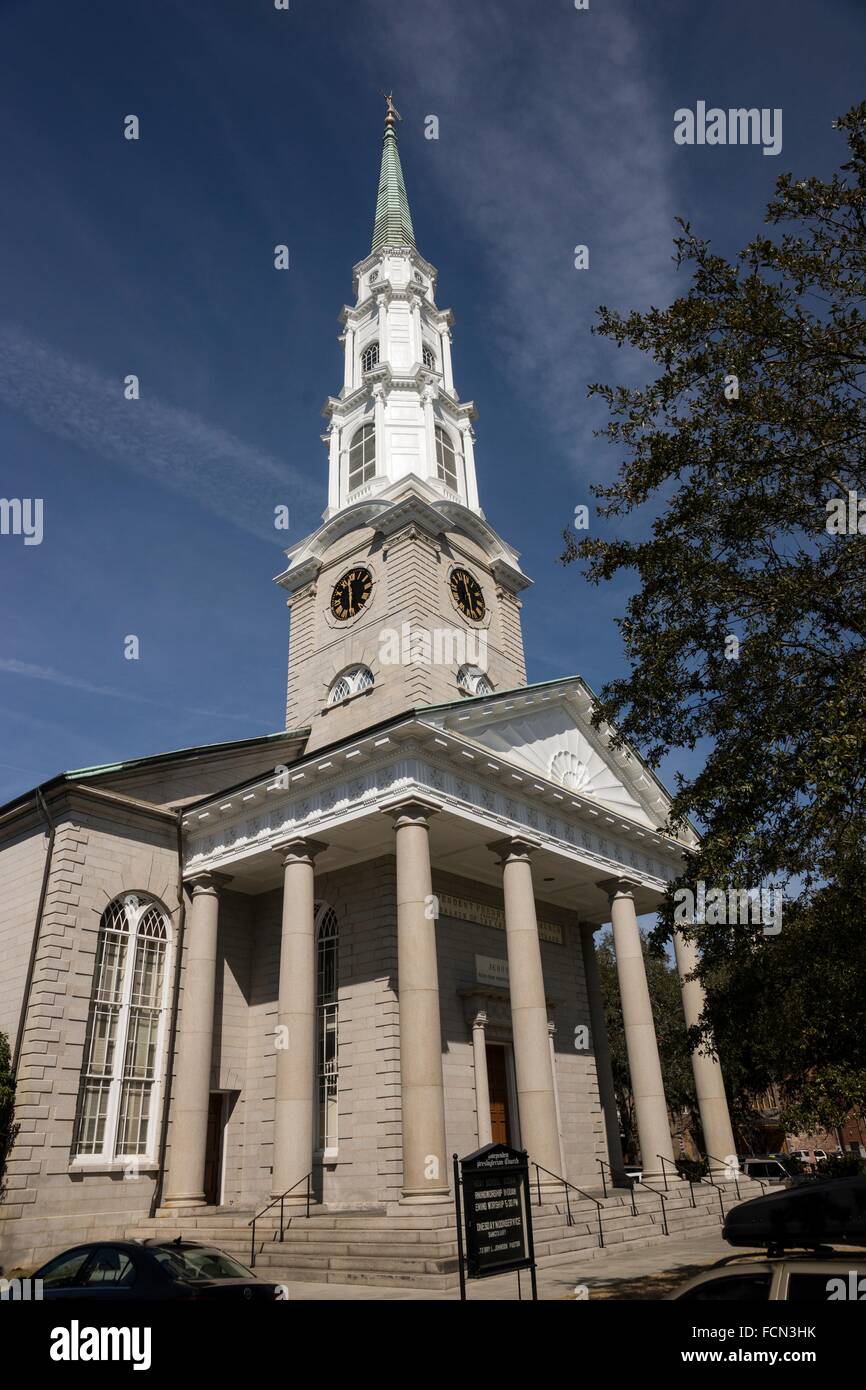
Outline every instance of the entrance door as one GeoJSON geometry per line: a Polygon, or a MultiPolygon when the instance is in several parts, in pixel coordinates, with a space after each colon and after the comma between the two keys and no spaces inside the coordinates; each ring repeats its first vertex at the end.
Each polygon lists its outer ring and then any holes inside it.
{"type": "Polygon", "coordinates": [[[506,1060],[505,1047],[497,1044],[486,1044],[486,1052],[492,1138],[493,1142],[511,1145],[506,1060]]]}
{"type": "Polygon", "coordinates": [[[208,1205],[219,1205],[221,1195],[222,1163],[225,1105],[226,1096],[222,1093],[211,1093],[209,1099],[206,1139],[205,1170],[204,1182],[205,1198],[208,1205]]]}

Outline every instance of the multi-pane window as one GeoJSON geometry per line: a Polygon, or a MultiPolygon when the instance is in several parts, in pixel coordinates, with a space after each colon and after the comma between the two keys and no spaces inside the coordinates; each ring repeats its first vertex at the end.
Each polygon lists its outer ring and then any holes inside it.
{"type": "Polygon", "coordinates": [[[363,665],[357,665],[350,668],[337,678],[330,690],[328,702],[331,706],[337,704],[372,687],[374,683],[374,678],[369,668],[363,665]]]}
{"type": "Polygon", "coordinates": [[[464,693],[471,696],[486,696],[493,694],[493,687],[488,677],[479,668],[469,665],[460,666],[457,677],[458,688],[464,693]]]}
{"type": "Polygon", "coordinates": [[[378,342],[374,342],[367,347],[361,355],[361,365],[364,372],[372,370],[379,362],[379,347],[378,342]]]}
{"type": "Polygon", "coordinates": [[[335,910],[323,904],[317,912],[317,1003],[318,1025],[317,1067],[318,1077],[318,1147],[324,1151],[335,1151],[338,1145],[337,1117],[338,1113],[338,925],[335,910]]]}
{"type": "Polygon", "coordinates": [[[438,478],[454,491],[457,492],[457,469],[455,449],[449,435],[441,425],[437,425],[435,431],[435,442],[438,478]]]}
{"type": "Polygon", "coordinates": [[[371,422],[363,425],[355,434],[349,452],[349,473],[348,484],[350,492],[373,478],[376,470],[376,454],[375,425],[371,422]]]}
{"type": "Polygon", "coordinates": [[[169,927],[165,912],[155,901],[128,894],[108,904],[101,917],[72,1150],[74,1156],[108,1159],[154,1155],[163,1051],[163,1038],[168,1000],[168,961],[169,927]]]}
{"type": "Polygon", "coordinates": [[[430,370],[436,370],[436,359],[435,354],[432,348],[425,343],[422,350],[423,365],[430,370]]]}

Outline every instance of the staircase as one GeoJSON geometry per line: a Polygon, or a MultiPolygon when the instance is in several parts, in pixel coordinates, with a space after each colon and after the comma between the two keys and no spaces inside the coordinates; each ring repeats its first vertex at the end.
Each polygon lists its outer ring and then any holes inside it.
{"type": "MultiPolygon", "coordinates": [[[[313,1207],[310,1214],[287,1217],[281,1242],[278,1208],[257,1219],[254,1266],[258,1277],[279,1282],[298,1281],[448,1291],[459,1287],[454,1207],[449,1202],[424,1206],[383,1205],[361,1211],[334,1211],[313,1207]]],[[[568,1263],[578,1254],[582,1262],[605,1254],[598,1244],[598,1209],[592,1201],[570,1195],[571,1225],[564,1196],[544,1196],[540,1205],[533,1191],[532,1216],[536,1258],[539,1267],[568,1263]]],[[[196,1207],[187,1211],[170,1210],[128,1226],[125,1238],[184,1238],[210,1242],[249,1265],[251,1260],[250,1210],[196,1207]]],[[[636,1189],[634,1215],[629,1191],[617,1190],[599,1197],[605,1250],[665,1244],[661,1199],[653,1191],[636,1189]]],[[[665,1205],[670,1238],[720,1229],[720,1191],[725,1212],[738,1202],[760,1194],[759,1184],[740,1179],[740,1198],[732,1184],[695,1183],[693,1208],[687,1182],[671,1183],[665,1205]]]]}

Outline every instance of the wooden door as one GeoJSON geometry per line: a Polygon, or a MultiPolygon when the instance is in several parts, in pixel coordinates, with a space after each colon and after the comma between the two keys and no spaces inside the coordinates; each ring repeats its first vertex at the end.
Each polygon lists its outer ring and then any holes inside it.
{"type": "Polygon", "coordinates": [[[486,1050],[492,1138],[494,1143],[511,1144],[510,1131],[506,1055],[504,1045],[486,1044],[486,1050]]]}
{"type": "Polygon", "coordinates": [[[209,1099],[206,1139],[205,1172],[204,1182],[205,1198],[208,1205],[220,1205],[221,1168],[224,1120],[224,1093],[211,1093],[209,1099]]]}

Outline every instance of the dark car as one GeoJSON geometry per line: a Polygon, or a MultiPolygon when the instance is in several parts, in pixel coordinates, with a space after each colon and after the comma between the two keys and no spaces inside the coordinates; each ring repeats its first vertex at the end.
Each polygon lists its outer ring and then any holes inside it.
{"type": "Polygon", "coordinates": [[[74,1247],[56,1256],[35,1273],[32,1278],[42,1280],[44,1300],[96,1300],[115,1302],[224,1299],[246,1301],[274,1301],[284,1298],[284,1286],[261,1280],[232,1256],[210,1245],[178,1239],[171,1241],[100,1241],[74,1247]]]}

